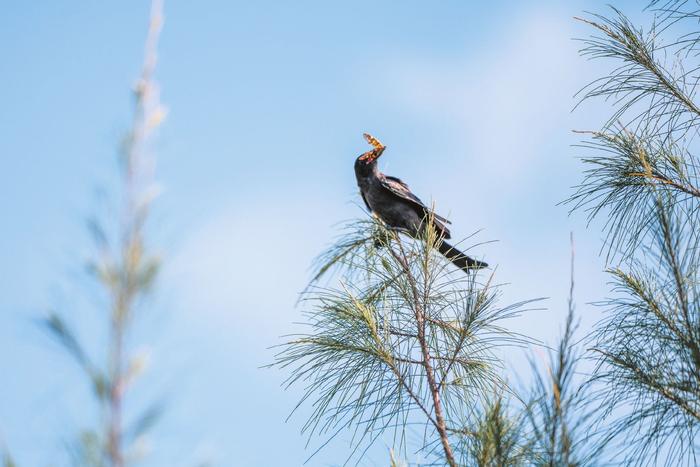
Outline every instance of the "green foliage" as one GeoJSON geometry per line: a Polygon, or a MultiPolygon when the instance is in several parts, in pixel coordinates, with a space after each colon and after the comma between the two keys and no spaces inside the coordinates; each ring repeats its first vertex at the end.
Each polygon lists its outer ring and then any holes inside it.
{"type": "Polygon", "coordinates": [[[622,12],[614,8],[611,16],[595,15],[582,21],[592,26],[598,34],[584,40],[584,46],[581,50],[582,56],[593,59],[612,59],[617,62],[616,67],[611,73],[592,82],[580,92],[582,100],[597,98],[609,99],[614,103],[615,111],[603,127],[610,128],[625,119],[629,125],[634,125],[634,131],[643,130],[652,137],[672,137],[677,139],[689,132],[696,123],[700,112],[693,99],[698,78],[690,68],[684,67],[681,60],[698,45],[697,34],[682,34],[678,39],[663,43],[663,34],[678,23],[696,21],[698,16],[695,12],[683,10],[686,2],[667,2],[668,7],[661,10],[646,33],[643,28],[634,26],[622,12]]]}
{"type": "Polygon", "coordinates": [[[633,456],[643,458],[655,457],[659,439],[666,439],[674,444],[668,462],[679,463],[695,457],[695,437],[700,426],[700,314],[700,294],[698,288],[697,234],[693,231],[679,229],[683,222],[676,211],[659,202],[654,220],[656,241],[624,268],[611,269],[614,296],[605,302],[608,312],[593,334],[594,350],[600,354],[595,379],[606,383],[601,395],[607,407],[634,407],[634,411],[616,421],[613,427],[614,431],[634,442],[633,456]]]}
{"type": "Polygon", "coordinates": [[[462,440],[464,453],[462,459],[464,465],[473,465],[479,467],[513,467],[529,465],[533,458],[532,448],[529,444],[528,435],[522,414],[512,415],[500,394],[496,393],[494,400],[487,400],[475,427],[470,434],[463,436],[462,440]]]}
{"type": "Polygon", "coordinates": [[[581,145],[594,156],[581,159],[588,168],[584,171],[585,177],[570,200],[575,209],[586,209],[590,221],[600,215],[605,215],[609,260],[616,255],[626,258],[633,254],[639,246],[649,241],[654,229],[658,197],[663,195],[665,204],[684,210],[693,217],[697,217],[697,199],[700,195],[697,185],[698,180],[697,161],[677,143],[652,137],[641,131],[637,134],[619,127],[613,132],[592,132],[590,140],[581,145]]]}
{"type": "Polygon", "coordinates": [[[586,40],[582,53],[587,57],[613,59],[618,65],[609,75],[597,80],[584,90],[583,98],[611,98],[615,109],[611,119],[583,145],[593,154],[582,160],[588,167],[585,178],[570,200],[576,208],[586,208],[590,219],[604,216],[609,258],[619,261],[609,271],[613,287],[613,296],[603,303],[606,316],[591,333],[591,344],[597,356],[593,382],[610,430],[608,436],[620,442],[622,461],[634,464],[696,465],[697,459],[696,437],[700,422],[700,312],[698,243],[700,196],[699,162],[695,147],[700,111],[695,102],[700,66],[697,62],[700,34],[697,30],[698,15],[685,1],[651,2],[656,17],[648,33],[635,26],[617,9],[610,18],[598,15],[587,21],[599,35],[586,40]]]}
{"type": "Polygon", "coordinates": [[[102,438],[101,434],[93,430],[84,430],[80,435],[76,441],[68,446],[68,449],[72,464],[77,467],[105,467],[108,465],[105,452],[106,441],[102,438]]]}
{"type": "Polygon", "coordinates": [[[14,461],[12,457],[10,456],[9,452],[4,452],[3,455],[3,467],[17,467],[17,465],[14,461]]]}
{"type": "Polygon", "coordinates": [[[333,436],[346,427],[354,429],[356,449],[368,445],[388,429],[392,432],[398,448],[406,450],[406,428],[417,423],[424,425],[423,449],[431,455],[436,453],[437,440],[448,463],[455,465],[451,446],[478,415],[474,408],[496,391],[502,393],[510,390],[499,375],[501,363],[496,353],[498,346],[523,344],[523,337],[510,332],[501,325],[502,321],[520,313],[528,301],[500,308],[497,304],[498,289],[489,282],[481,284],[476,275],[452,270],[450,264],[434,251],[438,237],[432,229],[426,229],[425,238],[416,241],[404,238],[397,232],[386,229],[378,220],[351,223],[346,234],[322,258],[320,272],[338,272],[334,286],[320,287],[317,282],[308,289],[302,302],[305,307],[307,332],[291,337],[276,357],[276,366],[292,369],[287,384],[304,384],[305,395],[300,404],[309,401],[313,412],[303,428],[306,433],[333,436]]]}
{"type": "Polygon", "coordinates": [[[572,277],[569,302],[569,308],[563,334],[556,349],[549,352],[547,368],[543,371],[539,369],[534,359],[531,362],[533,381],[528,404],[524,410],[524,415],[527,420],[528,436],[530,440],[531,460],[533,465],[552,467],[568,467],[600,465],[602,455],[606,442],[606,435],[597,431],[596,427],[599,414],[594,405],[590,387],[577,373],[577,368],[583,358],[582,352],[574,338],[576,328],[573,295],[573,256],[572,258],[572,277]]]}

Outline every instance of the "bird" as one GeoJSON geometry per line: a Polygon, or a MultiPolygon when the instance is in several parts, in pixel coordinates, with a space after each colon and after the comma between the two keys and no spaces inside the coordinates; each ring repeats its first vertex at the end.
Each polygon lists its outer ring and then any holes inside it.
{"type": "Polygon", "coordinates": [[[476,260],[466,255],[444,240],[451,238],[451,233],[446,224],[452,224],[449,220],[435,213],[429,208],[415,195],[411,191],[408,185],[399,178],[383,174],[377,167],[377,160],[384,152],[386,148],[380,141],[368,133],[363,133],[364,138],[374,148],[357,157],[354,166],[355,175],[362,199],[368,210],[386,224],[389,228],[404,232],[414,238],[421,238],[425,231],[426,225],[426,218],[430,220],[438,236],[436,247],[438,251],[456,267],[468,273],[472,270],[488,267],[487,263],[476,260]]]}

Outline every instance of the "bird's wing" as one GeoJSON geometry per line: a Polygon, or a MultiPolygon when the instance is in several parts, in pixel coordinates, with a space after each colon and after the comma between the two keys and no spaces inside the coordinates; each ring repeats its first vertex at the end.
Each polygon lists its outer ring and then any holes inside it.
{"type": "Polygon", "coordinates": [[[433,212],[415,195],[411,192],[407,184],[397,177],[389,176],[385,175],[381,181],[383,186],[396,195],[416,205],[426,214],[431,212],[435,219],[443,223],[452,224],[449,220],[433,212]]]}

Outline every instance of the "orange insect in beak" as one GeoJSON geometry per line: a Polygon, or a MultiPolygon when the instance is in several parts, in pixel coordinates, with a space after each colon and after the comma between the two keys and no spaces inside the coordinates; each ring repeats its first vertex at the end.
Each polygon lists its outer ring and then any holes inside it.
{"type": "Polygon", "coordinates": [[[372,145],[374,149],[364,153],[359,157],[359,160],[369,163],[375,160],[380,157],[386,148],[381,142],[368,133],[364,133],[363,135],[367,142],[372,145]]]}

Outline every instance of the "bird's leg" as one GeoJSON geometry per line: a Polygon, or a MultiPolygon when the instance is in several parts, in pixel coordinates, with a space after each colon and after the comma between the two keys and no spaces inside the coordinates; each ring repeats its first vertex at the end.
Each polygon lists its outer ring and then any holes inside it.
{"type": "MultiPolygon", "coordinates": [[[[383,247],[387,244],[387,239],[384,237],[380,235],[374,235],[374,247],[378,249],[382,248],[383,247]]],[[[388,228],[388,227],[380,217],[373,211],[371,213],[372,217],[381,222],[384,226],[388,228]]]]}
{"type": "MultiPolygon", "coordinates": [[[[380,248],[388,245],[389,237],[377,236],[374,241],[375,248],[380,248]]],[[[402,233],[410,236],[410,231],[404,228],[387,226],[385,225],[387,230],[393,233],[397,236],[402,233]]]]}
{"type": "MultiPolygon", "coordinates": [[[[373,217],[382,223],[382,224],[387,230],[396,234],[397,235],[403,233],[410,236],[411,232],[407,229],[402,227],[395,227],[389,225],[374,212],[371,212],[372,217],[373,217]]],[[[380,236],[375,236],[374,245],[377,249],[387,245],[387,238],[380,236]]]]}
{"type": "Polygon", "coordinates": [[[409,236],[412,236],[411,232],[409,229],[401,227],[395,227],[387,226],[388,230],[389,230],[398,234],[402,233],[409,236]]]}

